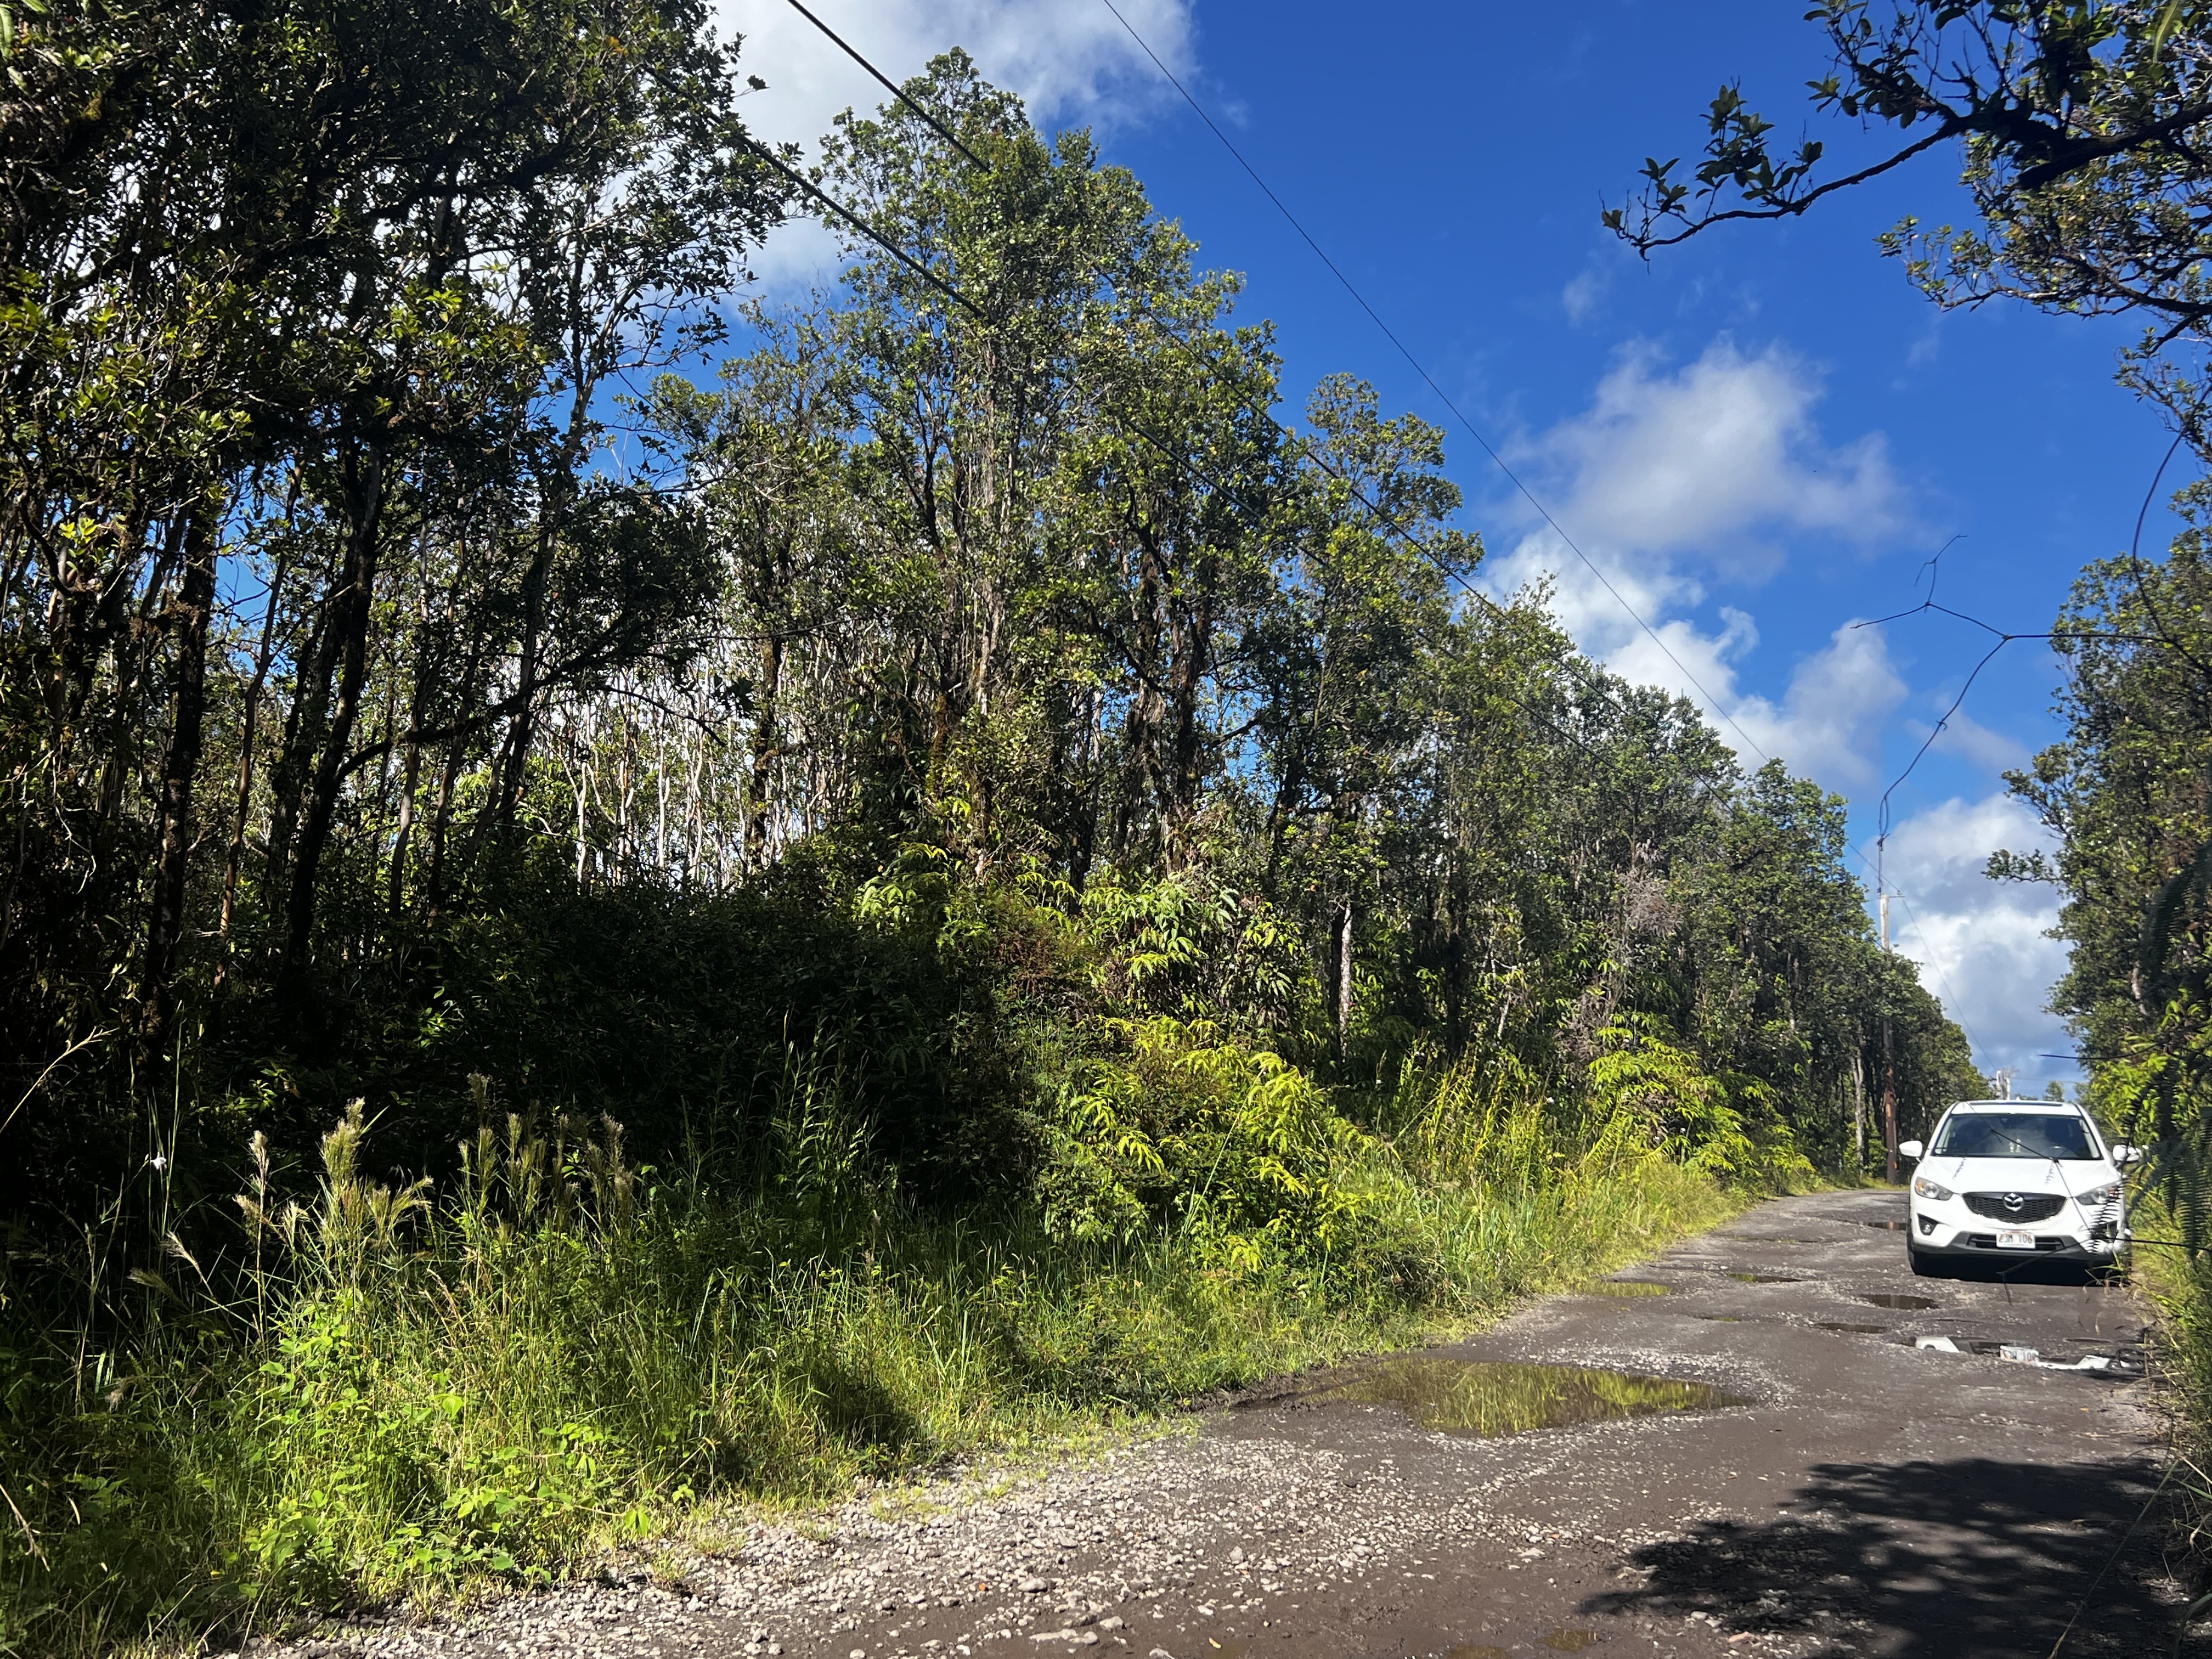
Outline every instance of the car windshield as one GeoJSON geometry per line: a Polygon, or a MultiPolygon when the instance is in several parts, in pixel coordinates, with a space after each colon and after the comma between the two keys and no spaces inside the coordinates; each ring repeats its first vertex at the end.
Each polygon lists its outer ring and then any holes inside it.
{"type": "Polygon", "coordinates": [[[1968,1158],[2021,1158],[2093,1160],[2099,1157],[2082,1119],[2075,1115],[2045,1113],[1962,1113],[1953,1115],[1945,1125],[1934,1149],[1935,1155],[1968,1158]]]}

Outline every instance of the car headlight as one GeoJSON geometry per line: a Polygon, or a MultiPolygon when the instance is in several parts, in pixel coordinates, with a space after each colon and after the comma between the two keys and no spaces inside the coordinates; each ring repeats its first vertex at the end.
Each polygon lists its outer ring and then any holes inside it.
{"type": "Polygon", "coordinates": [[[1952,1191],[1929,1178],[1917,1176],[1912,1183],[1912,1191],[1922,1198],[1939,1201],[1950,1200],[1954,1195],[1952,1191]]]}
{"type": "Polygon", "coordinates": [[[2117,1201],[2121,1198],[2124,1189],[2123,1183],[2118,1181],[2075,1194],[2077,1202],[2085,1207],[2096,1208],[2117,1201]]]}

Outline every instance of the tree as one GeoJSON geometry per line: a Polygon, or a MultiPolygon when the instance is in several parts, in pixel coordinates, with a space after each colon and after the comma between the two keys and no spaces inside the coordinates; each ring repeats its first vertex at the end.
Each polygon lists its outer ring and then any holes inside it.
{"type": "Polygon", "coordinates": [[[1925,293],[1944,307],[1973,307],[2002,296],[2062,315],[2141,315],[2146,331],[2125,360],[2124,378],[2168,406],[2201,453],[2210,453],[2202,378],[2169,359],[2169,347],[2212,343],[2212,302],[2197,274],[2212,251],[2212,9],[2179,0],[2093,0],[2059,5],[2037,0],[1819,0],[1808,15],[1826,36],[1830,65],[1810,86],[1814,109],[1870,127],[1890,140],[1885,154],[1844,174],[1825,177],[1826,143],[1808,137],[1788,150],[1735,85],[1724,85],[1710,105],[1704,156],[1686,177],[1678,159],[1647,161],[1642,194],[1603,215],[1607,225],[1645,255],[1727,223],[1795,217],[1833,195],[1955,143],[1978,224],[1929,228],[1908,216],[1881,240],[1925,293]]]}

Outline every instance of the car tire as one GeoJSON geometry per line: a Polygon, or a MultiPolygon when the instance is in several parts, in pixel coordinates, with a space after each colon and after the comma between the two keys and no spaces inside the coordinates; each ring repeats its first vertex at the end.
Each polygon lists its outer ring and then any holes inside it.
{"type": "Polygon", "coordinates": [[[1944,1277],[1944,1267],[1933,1255],[1909,1244],[1906,1249],[1911,1272],[1917,1277],[1944,1277]]]}

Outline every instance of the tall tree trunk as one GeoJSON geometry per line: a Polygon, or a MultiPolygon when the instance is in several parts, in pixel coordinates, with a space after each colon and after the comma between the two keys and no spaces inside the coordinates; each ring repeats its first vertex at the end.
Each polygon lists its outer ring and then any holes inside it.
{"type": "Polygon", "coordinates": [[[416,793],[418,787],[421,755],[420,744],[410,739],[405,746],[403,779],[389,875],[386,911],[388,920],[395,925],[403,911],[405,889],[404,879],[414,817],[416,793]]]}
{"type": "Polygon", "coordinates": [[[299,981],[308,968],[320,867],[330,841],[364,685],[381,522],[385,503],[385,453],[380,443],[367,446],[365,464],[358,453],[348,456],[346,484],[352,520],[338,589],[333,597],[331,635],[338,678],[328,725],[300,826],[287,907],[284,960],[296,994],[307,988],[299,981]]]}
{"type": "Polygon", "coordinates": [[[1194,601],[1171,623],[1174,661],[1170,686],[1170,754],[1163,769],[1164,792],[1162,805],[1168,867],[1176,870],[1188,860],[1190,833],[1196,821],[1203,778],[1203,734],[1200,718],[1203,694],[1212,667],[1215,561],[1209,558],[1201,562],[1194,601]]]}
{"type": "Polygon", "coordinates": [[[191,799],[203,749],[207,648],[215,592],[217,509],[204,501],[194,510],[185,536],[185,560],[176,611],[178,644],[170,737],[162,769],[158,811],[153,902],[147,945],[142,1036],[149,1057],[159,1058],[168,1043],[175,1016],[175,955],[182,931],[191,838],[191,799]]]}
{"type": "Polygon", "coordinates": [[[778,708],[784,649],[781,638],[771,631],[763,641],[758,714],[751,746],[750,797],[747,804],[746,843],[748,865],[754,869],[765,868],[767,862],[769,775],[773,761],[781,753],[778,731],[778,708]]]}
{"type": "Polygon", "coordinates": [[[1354,908],[1349,899],[1341,907],[1337,931],[1334,969],[1338,1060],[1344,1060],[1348,1050],[1348,1035],[1353,1002],[1353,960],[1354,908]]]}
{"type": "Polygon", "coordinates": [[[1863,1048],[1855,1041],[1850,1057],[1851,1097],[1851,1122],[1856,1167],[1863,1167],[1865,1157],[1867,1108],[1863,1048]]]}
{"type": "Polygon", "coordinates": [[[502,827],[513,822],[526,780],[527,757],[534,740],[547,590],[554,548],[554,535],[550,525],[542,526],[523,585],[524,616],[518,653],[518,685],[514,709],[495,772],[496,790],[491,819],[502,827]]]}
{"type": "MultiPolygon", "coordinates": [[[[272,659],[275,628],[289,557],[289,544],[279,555],[264,600],[264,615],[252,678],[243,700],[234,816],[226,862],[217,927],[216,985],[221,987],[228,975],[229,942],[252,801],[255,744],[260,706],[272,659]]],[[[296,503],[298,485],[296,468],[291,502],[287,505],[288,520],[296,503]]]]}

